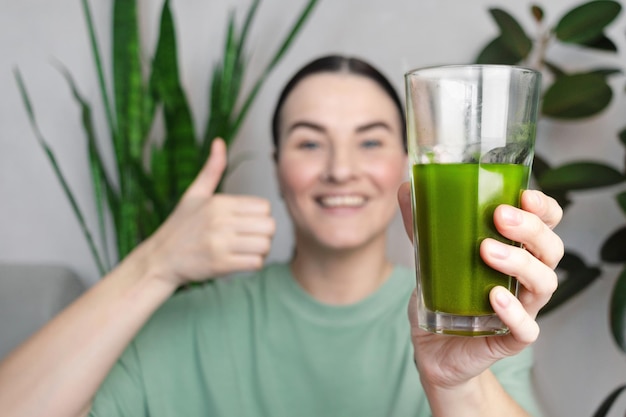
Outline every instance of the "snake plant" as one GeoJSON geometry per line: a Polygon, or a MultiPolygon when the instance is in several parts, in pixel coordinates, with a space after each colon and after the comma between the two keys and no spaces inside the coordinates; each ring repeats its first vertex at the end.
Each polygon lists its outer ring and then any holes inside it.
{"type": "Polygon", "coordinates": [[[201,133],[194,125],[189,102],[180,80],[177,53],[176,33],[170,0],[165,0],[162,7],[157,46],[148,69],[142,58],[147,55],[141,51],[137,0],[112,0],[112,80],[106,78],[99,44],[88,0],[81,0],[106,119],[111,146],[114,151],[115,167],[112,173],[104,163],[99,140],[96,136],[91,103],[80,92],[69,71],[59,64],[59,69],[65,78],[82,113],[82,123],[87,143],[89,165],[97,209],[99,243],[94,236],[52,150],[38,127],[31,101],[19,69],[14,70],[17,84],[37,140],[47,156],[80,225],[100,274],[104,275],[118,259],[122,259],[165,220],[208,157],[212,140],[221,136],[228,146],[232,144],[250,108],[267,77],[281,60],[314,10],[317,0],[308,0],[262,73],[253,81],[251,90],[244,93],[243,88],[247,66],[246,43],[261,0],[251,0],[241,27],[237,27],[234,10],[228,17],[226,38],[220,61],[215,64],[211,74],[207,123],[201,133]],[[158,146],[147,140],[159,110],[163,113],[164,135],[158,146]],[[114,227],[116,247],[114,252],[107,246],[106,223],[107,214],[111,216],[114,227]]]}

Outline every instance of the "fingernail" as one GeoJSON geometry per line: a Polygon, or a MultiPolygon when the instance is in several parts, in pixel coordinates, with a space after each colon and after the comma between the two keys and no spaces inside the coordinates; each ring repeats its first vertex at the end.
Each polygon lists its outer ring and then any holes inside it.
{"type": "Polygon", "coordinates": [[[497,288],[496,291],[495,297],[496,301],[500,307],[505,308],[506,308],[510,305],[511,301],[511,296],[512,296],[510,292],[503,288],[497,288]]]}
{"type": "Polygon", "coordinates": [[[510,254],[510,250],[508,245],[501,243],[496,242],[492,242],[489,247],[489,254],[494,257],[498,259],[504,259],[508,258],[510,254]]]}
{"type": "Polygon", "coordinates": [[[501,214],[503,219],[507,224],[515,226],[521,224],[522,220],[522,216],[520,212],[513,207],[507,206],[502,206],[501,214]]]}

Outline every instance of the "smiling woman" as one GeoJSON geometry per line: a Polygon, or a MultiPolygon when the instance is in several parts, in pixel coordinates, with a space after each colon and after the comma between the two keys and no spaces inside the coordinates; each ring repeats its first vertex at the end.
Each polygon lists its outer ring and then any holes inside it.
{"type": "Polygon", "coordinates": [[[224,141],[214,141],[211,157],[164,225],[97,285],[0,364],[0,408],[12,415],[79,416],[91,407],[90,416],[322,416],[526,416],[537,413],[529,377],[533,358],[526,347],[537,338],[536,307],[549,298],[557,279],[552,271],[563,245],[549,227],[559,222],[560,208],[543,194],[529,192],[522,197],[523,210],[502,206],[494,216],[494,224],[502,234],[541,254],[541,259],[515,247],[484,241],[481,258],[490,266],[518,277],[526,289],[519,301],[493,289],[491,304],[511,330],[510,335],[486,338],[461,338],[425,333],[414,324],[415,306],[408,304],[415,286],[415,272],[388,261],[386,232],[399,203],[410,239],[411,210],[408,183],[401,184],[407,170],[403,113],[399,98],[384,77],[367,63],[355,59],[331,56],[314,61],[296,74],[281,94],[273,120],[276,170],[282,194],[294,224],[295,252],[287,263],[263,265],[275,228],[268,201],[256,197],[213,194],[226,165],[224,141]],[[241,271],[254,271],[228,280],[217,280],[176,292],[181,286],[241,271]]]}

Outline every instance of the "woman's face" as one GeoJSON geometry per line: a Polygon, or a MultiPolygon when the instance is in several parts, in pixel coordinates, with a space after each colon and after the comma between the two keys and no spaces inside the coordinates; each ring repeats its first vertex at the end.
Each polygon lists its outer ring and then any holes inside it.
{"type": "Polygon", "coordinates": [[[335,250],[355,249],[378,239],[385,239],[386,230],[397,209],[397,189],[405,176],[407,159],[403,148],[400,116],[394,102],[380,86],[367,77],[344,73],[319,73],[303,79],[289,95],[284,103],[280,119],[277,167],[280,188],[285,202],[293,220],[299,246],[307,244],[335,250]]]}

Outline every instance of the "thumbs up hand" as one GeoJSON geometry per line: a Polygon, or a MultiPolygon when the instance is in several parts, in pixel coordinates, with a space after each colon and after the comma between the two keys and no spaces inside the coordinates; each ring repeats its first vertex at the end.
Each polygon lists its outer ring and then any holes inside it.
{"type": "Polygon", "coordinates": [[[269,251],[273,234],[275,230],[275,222],[270,213],[270,203],[265,199],[255,197],[218,194],[214,193],[226,166],[226,147],[224,141],[218,138],[213,141],[210,158],[189,187],[173,212],[159,229],[142,246],[141,250],[150,264],[149,268],[162,278],[177,286],[185,283],[204,280],[233,272],[259,269],[269,251]]]}

